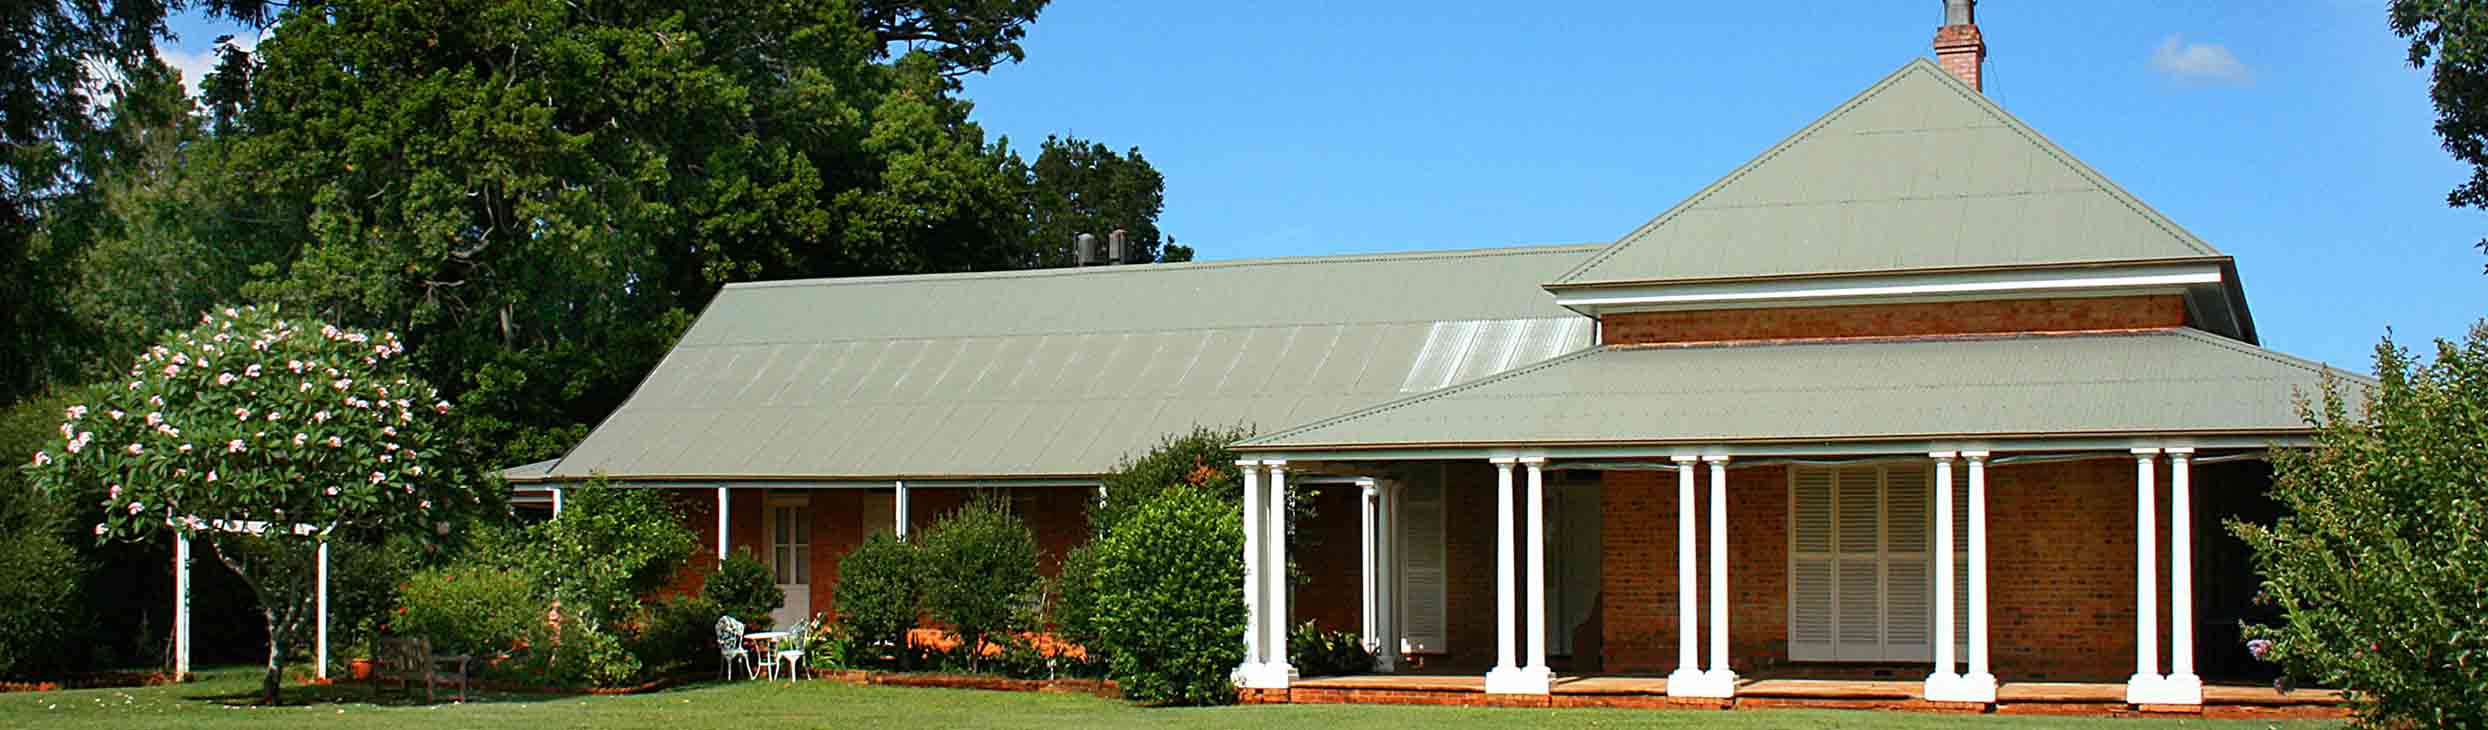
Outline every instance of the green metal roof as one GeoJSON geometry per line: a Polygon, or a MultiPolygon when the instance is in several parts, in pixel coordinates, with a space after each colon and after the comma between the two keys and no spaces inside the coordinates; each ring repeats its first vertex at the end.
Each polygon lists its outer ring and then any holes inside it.
{"type": "Polygon", "coordinates": [[[1555,281],[1558,286],[1651,281],[2215,257],[2222,255],[1934,64],[1922,58],[1910,62],[1777,145],[1629,234],[1555,281]]]}
{"type": "Polygon", "coordinates": [[[1419,395],[1247,441],[1247,449],[1343,449],[1412,446],[1484,446],[1851,441],[1927,438],[2209,433],[2295,433],[2304,429],[2292,393],[2316,394],[2326,371],[2354,382],[2368,382],[2351,374],[2197,330],[2175,329],[2135,333],[1592,349],[1428,394],[1419,395]]]}
{"type": "Polygon", "coordinates": [[[1599,248],[1580,245],[744,284],[726,287],[629,399],[543,478],[560,480],[592,476],[650,480],[769,479],[847,480],[1093,476],[1193,425],[1283,427],[1549,359],[1591,344],[1595,323],[1559,307],[1537,286],[1599,248]]]}

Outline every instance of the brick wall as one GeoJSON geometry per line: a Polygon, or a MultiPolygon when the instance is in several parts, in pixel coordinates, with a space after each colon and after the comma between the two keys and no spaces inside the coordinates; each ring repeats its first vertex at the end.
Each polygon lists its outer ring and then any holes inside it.
{"type": "Polygon", "coordinates": [[[2025,332],[2062,332],[2177,327],[2186,324],[2184,301],[2180,295],[2002,300],[1958,302],[1702,310],[1609,314],[1601,322],[1605,344],[1644,344],[1821,338],[1923,336],[2025,332]]]}
{"type": "MultiPolygon", "coordinates": [[[[2134,463],[2128,457],[1990,468],[1990,655],[1995,673],[2006,680],[2120,681],[2132,672],[2134,611],[2134,463]]],[[[1602,671],[1666,673],[1677,665],[1676,477],[1672,471],[1607,471],[1603,476],[1602,671]]],[[[1729,470],[1732,665],[1740,672],[1760,671],[1776,675],[1854,676],[1881,670],[1902,678],[1923,675],[1928,665],[1909,667],[1792,663],[1786,659],[1786,482],[1782,467],[1748,467],[1729,470]]],[[[1700,587],[1708,591],[1706,504],[1696,531],[1700,587]]],[[[2163,670],[2167,661],[2168,609],[2163,608],[2160,630],[2163,670]]],[[[2168,511],[2163,503],[2158,520],[2165,562],[2168,511]]],[[[1697,502],[1708,501],[1707,469],[1697,482],[1697,502]]],[[[2158,573],[2163,604],[2170,592],[2165,566],[2158,573]]],[[[1703,627],[1698,647],[1707,662],[1707,626],[1703,627]]],[[[2202,564],[2197,572],[2244,568],[2202,564]]],[[[2210,536],[2198,525],[2198,550],[2210,536]]]]}
{"type": "MultiPolygon", "coordinates": [[[[1602,474],[1602,530],[1603,568],[1600,609],[1603,614],[1601,671],[1623,673],[1666,673],[1676,668],[1678,657],[1677,477],[1672,470],[1608,471],[1602,474]]],[[[1786,483],[1782,466],[1729,468],[1729,581],[1731,666],[1742,673],[1784,664],[1786,654],[1786,483]]],[[[1709,473],[1704,466],[1697,477],[1696,556],[1702,614],[1709,610],[1709,473]]],[[[1709,620],[1705,615],[1697,647],[1707,663],[1709,620]]]]}
{"type": "Polygon", "coordinates": [[[1314,621],[1325,630],[1358,631],[1362,624],[1362,520],[1360,488],[1352,484],[1324,484],[1304,487],[1319,490],[1313,501],[1314,515],[1295,524],[1296,540],[1290,547],[1292,561],[1307,581],[1295,587],[1289,611],[1294,622],[1314,621]]]}

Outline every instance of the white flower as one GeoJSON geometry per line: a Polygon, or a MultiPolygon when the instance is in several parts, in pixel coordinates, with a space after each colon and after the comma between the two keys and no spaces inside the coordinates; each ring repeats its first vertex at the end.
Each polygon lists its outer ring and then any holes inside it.
{"type": "Polygon", "coordinates": [[[188,360],[187,355],[183,353],[175,353],[170,361],[175,364],[187,364],[188,360]]]}
{"type": "Polygon", "coordinates": [[[240,313],[234,308],[229,307],[223,310],[226,317],[236,317],[240,313]]]}
{"type": "Polygon", "coordinates": [[[398,431],[392,426],[382,428],[382,433],[387,436],[396,436],[398,431]]]}
{"type": "Polygon", "coordinates": [[[428,499],[419,501],[419,508],[425,510],[431,510],[432,504],[428,499]]]}
{"type": "Polygon", "coordinates": [[[299,432],[293,435],[292,441],[293,445],[298,447],[303,445],[308,439],[307,434],[299,432]]]}
{"type": "Polygon", "coordinates": [[[142,381],[133,381],[128,385],[128,389],[132,391],[138,390],[142,385],[142,381]]]}
{"type": "Polygon", "coordinates": [[[193,450],[193,446],[188,443],[183,443],[178,446],[177,451],[180,453],[191,453],[193,450]]]}
{"type": "Polygon", "coordinates": [[[162,368],[162,372],[168,376],[177,376],[181,370],[180,365],[167,364],[162,368]]]}
{"type": "Polygon", "coordinates": [[[392,455],[385,453],[379,456],[379,461],[383,463],[390,463],[393,459],[392,455]]]}
{"type": "Polygon", "coordinates": [[[231,373],[227,372],[219,374],[216,380],[217,385],[222,386],[230,385],[238,377],[231,373]]]}
{"type": "Polygon", "coordinates": [[[145,418],[146,425],[155,426],[161,425],[164,421],[163,415],[159,412],[149,412],[145,418]]]}
{"type": "Polygon", "coordinates": [[[327,445],[333,448],[337,448],[342,446],[342,441],[340,437],[332,436],[327,439],[327,445]]]}
{"type": "Polygon", "coordinates": [[[73,405],[68,408],[66,412],[67,418],[73,421],[81,419],[90,411],[85,405],[73,405]]]}
{"type": "Polygon", "coordinates": [[[305,367],[303,362],[299,360],[289,360],[287,366],[290,371],[296,373],[302,373],[305,367]]]}
{"type": "Polygon", "coordinates": [[[247,408],[236,408],[233,412],[237,420],[247,420],[250,416],[250,410],[247,408]]]}
{"type": "Polygon", "coordinates": [[[255,378],[259,377],[262,371],[262,365],[254,363],[248,366],[245,370],[244,375],[248,377],[255,378]]]}
{"type": "Polygon", "coordinates": [[[159,407],[164,405],[164,401],[160,395],[156,396],[150,396],[149,401],[150,405],[159,406],[159,407]]]}
{"type": "Polygon", "coordinates": [[[33,466],[43,466],[51,463],[52,459],[48,454],[42,451],[37,451],[33,457],[33,466]]]}
{"type": "Polygon", "coordinates": [[[336,496],[340,494],[340,490],[339,487],[333,486],[328,486],[325,491],[326,495],[331,496],[336,496]]]}
{"type": "Polygon", "coordinates": [[[265,419],[269,422],[275,422],[280,420],[280,413],[278,412],[272,411],[265,414],[265,419]]]}
{"type": "Polygon", "coordinates": [[[332,383],[332,387],[340,391],[345,391],[350,387],[353,381],[350,379],[338,379],[332,383]]]}
{"type": "Polygon", "coordinates": [[[65,440],[70,439],[74,439],[75,433],[75,428],[74,423],[61,423],[59,430],[65,440]]]}
{"type": "Polygon", "coordinates": [[[124,412],[116,409],[108,412],[108,414],[112,419],[117,421],[122,419],[125,414],[124,412]]]}
{"type": "Polygon", "coordinates": [[[408,473],[413,476],[421,476],[423,471],[422,465],[412,465],[407,468],[408,473]]]}
{"type": "Polygon", "coordinates": [[[120,497],[123,491],[121,485],[115,484],[108,487],[108,498],[117,501],[120,497]]]}
{"type": "Polygon", "coordinates": [[[206,482],[213,483],[219,481],[219,477],[216,471],[211,470],[207,475],[205,479],[206,482]]]}
{"type": "Polygon", "coordinates": [[[312,389],[312,384],[306,381],[299,384],[298,392],[306,392],[312,389]]]}
{"type": "Polygon", "coordinates": [[[386,479],[386,474],[376,471],[371,473],[370,478],[370,482],[374,484],[378,484],[386,479]]]}
{"type": "Polygon", "coordinates": [[[131,443],[126,447],[126,451],[132,455],[138,455],[143,453],[144,449],[143,445],[136,443],[131,443]]]}
{"type": "Polygon", "coordinates": [[[67,451],[74,454],[82,451],[91,441],[92,436],[91,432],[83,432],[76,438],[71,440],[66,446],[67,451]]]}
{"type": "Polygon", "coordinates": [[[103,523],[97,523],[94,528],[94,535],[101,536],[108,534],[108,527],[103,523]]]}
{"type": "Polygon", "coordinates": [[[447,414],[450,410],[450,405],[446,400],[435,403],[434,408],[439,414],[447,414]]]}
{"type": "Polygon", "coordinates": [[[240,453],[246,451],[245,443],[240,439],[235,439],[228,442],[228,453],[240,453]]]}
{"type": "Polygon", "coordinates": [[[315,423],[324,423],[332,417],[330,412],[326,410],[316,411],[313,417],[315,423]]]}
{"type": "Polygon", "coordinates": [[[142,502],[134,501],[128,505],[127,510],[129,514],[135,515],[143,512],[144,506],[142,502]]]}

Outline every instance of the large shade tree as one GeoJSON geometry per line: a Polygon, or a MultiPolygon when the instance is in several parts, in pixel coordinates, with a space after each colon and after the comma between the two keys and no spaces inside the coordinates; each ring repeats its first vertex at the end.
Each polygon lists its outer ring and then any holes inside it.
{"type": "Polygon", "coordinates": [[[437,426],[451,409],[432,387],[409,373],[406,347],[393,333],[366,334],[286,315],[275,308],[242,307],[208,313],[190,330],[174,332],[137,357],[124,377],[98,384],[65,409],[55,445],[32,455],[26,472],[37,487],[55,493],[102,493],[100,502],[80,507],[97,517],[92,529],[98,540],[199,539],[255,592],[269,635],[263,700],[276,701],[284,657],[311,615],[316,545],[344,531],[408,534],[427,540],[448,529],[452,515],[479,501],[473,481],[441,465],[445,445],[437,426]]]}

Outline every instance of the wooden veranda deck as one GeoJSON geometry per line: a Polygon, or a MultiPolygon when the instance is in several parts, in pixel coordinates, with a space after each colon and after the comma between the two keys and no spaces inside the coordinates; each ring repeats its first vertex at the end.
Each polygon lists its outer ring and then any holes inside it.
{"type": "Polygon", "coordinates": [[[1918,681],[1839,680],[1761,677],[1740,679],[1735,699],[1668,698],[1665,677],[1625,675],[1558,675],[1549,695],[1486,695],[1482,676],[1475,674],[1375,674],[1299,679],[1288,690],[1245,690],[1245,702],[1407,704],[1533,707],[1592,707],[1718,709],[1796,707],[1975,713],[2061,715],[2156,715],[2228,718],[2338,718],[2348,714],[2338,691],[2309,689],[2283,693],[2267,686],[2207,685],[2202,706],[2137,706],[2125,703],[2125,686],[2120,683],[2018,682],[2002,684],[1993,704],[1934,702],[1925,699],[1918,681]]]}

